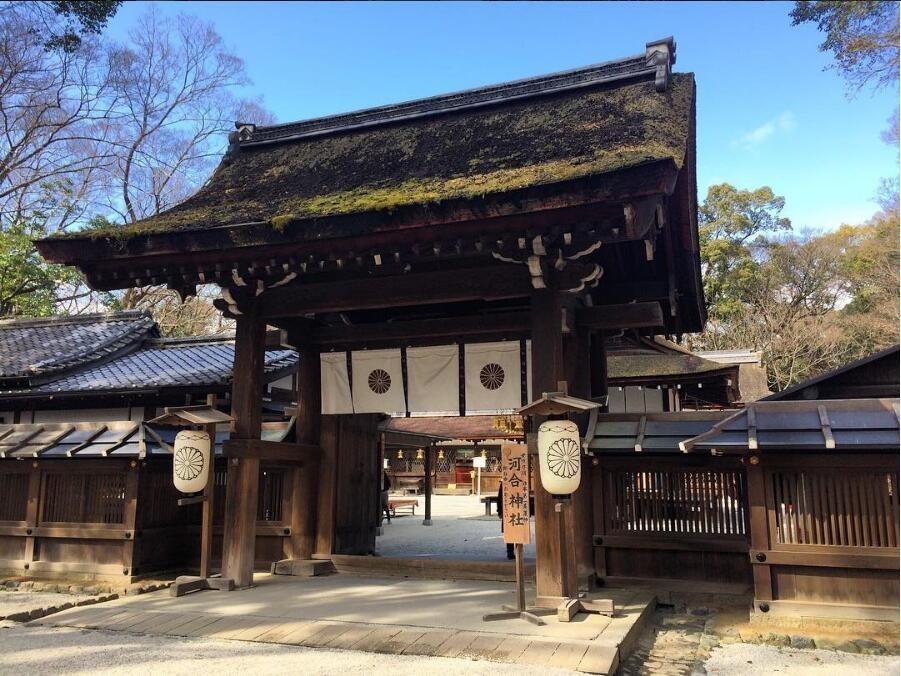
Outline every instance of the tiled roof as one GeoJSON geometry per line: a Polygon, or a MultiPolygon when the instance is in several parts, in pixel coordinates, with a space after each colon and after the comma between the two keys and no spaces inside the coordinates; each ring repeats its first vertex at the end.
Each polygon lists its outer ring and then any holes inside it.
{"type": "MultiPolygon", "coordinates": [[[[234,357],[234,342],[229,340],[209,341],[163,341],[153,342],[129,354],[74,373],[32,389],[32,393],[54,393],[80,391],[86,392],[157,389],[167,387],[192,387],[224,384],[231,380],[234,357]]],[[[299,357],[294,350],[279,349],[266,351],[265,374],[272,376],[295,366],[299,357]]]]}
{"type": "Polygon", "coordinates": [[[674,412],[643,414],[599,414],[589,446],[590,452],[611,453],[682,453],[679,443],[708,431],[716,423],[732,414],[727,411],[699,411],[697,412],[674,412]]]}
{"type": "Polygon", "coordinates": [[[710,429],[680,443],[680,447],[685,451],[719,454],[742,453],[755,450],[792,452],[805,451],[827,451],[888,450],[896,452],[899,446],[899,399],[832,399],[828,400],[812,400],[758,401],[715,424],[710,429]]]}
{"type": "Polygon", "coordinates": [[[86,365],[106,359],[134,348],[148,338],[156,335],[156,325],[149,313],[141,311],[34,319],[14,319],[0,321],[0,390],[33,384],[86,365]]]}

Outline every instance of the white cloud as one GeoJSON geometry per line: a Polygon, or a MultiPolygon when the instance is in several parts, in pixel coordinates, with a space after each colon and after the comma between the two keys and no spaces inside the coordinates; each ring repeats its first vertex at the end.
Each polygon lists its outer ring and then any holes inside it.
{"type": "Polygon", "coordinates": [[[778,133],[790,132],[796,127],[794,115],[789,111],[785,111],[777,117],[772,119],[743,135],[736,142],[736,144],[746,149],[753,149],[778,133]]]}

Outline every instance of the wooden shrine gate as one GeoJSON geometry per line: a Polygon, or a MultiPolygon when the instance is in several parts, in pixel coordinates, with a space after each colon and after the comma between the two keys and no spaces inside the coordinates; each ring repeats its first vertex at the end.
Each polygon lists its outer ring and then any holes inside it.
{"type": "MultiPolygon", "coordinates": [[[[696,217],[695,84],[692,74],[673,74],[676,44],[669,38],[648,43],[641,54],[585,68],[334,117],[277,126],[239,125],[221,166],[199,192],[181,204],[125,229],[46,239],[36,244],[48,261],[78,266],[91,288],[105,290],[160,284],[188,297],[204,284],[218,284],[222,294],[213,304],[236,324],[232,413],[234,429],[226,448],[228,475],[225,504],[223,574],[242,588],[252,583],[260,464],[289,459],[301,461],[292,511],[291,557],[300,559],[366,549],[371,535],[343,527],[343,519],[364,520],[368,509],[342,497],[343,485],[362,487],[369,471],[364,446],[344,447],[370,423],[332,423],[322,417],[320,357],[321,352],[531,339],[533,397],[565,388],[578,398],[606,395],[606,363],[601,332],[633,328],[674,335],[701,329],[705,320],[696,217]],[[263,359],[267,325],[281,329],[300,354],[296,443],[260,442],[263,359]]],[[[571,588],[562,575],[593,576],[590,472],[565,515],[572,538],[560,538],[552,495],[535,487],[537,595],[555,606],[571,588]]]]}

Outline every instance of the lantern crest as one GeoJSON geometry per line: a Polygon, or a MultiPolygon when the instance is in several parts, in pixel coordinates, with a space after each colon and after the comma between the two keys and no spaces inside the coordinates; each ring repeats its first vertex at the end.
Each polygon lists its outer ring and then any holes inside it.
{"type": "Polygon", "coordinates": [[[212,446],[209,434],[202,431],[182,430],[176,436],[173,448],[173,481],[177,490],[184,493],[193,493],[201,491],[205,488],[211,467],[212,446]]]}
{"type": "Polygon", "coordinates": [[[538,430],[538,444],[540,475],[542,485],[552,495],[569,495],[579,487],[581,476],[581,440],[577,424],[567,420],[550,420],[542,423],[538,430]]]}

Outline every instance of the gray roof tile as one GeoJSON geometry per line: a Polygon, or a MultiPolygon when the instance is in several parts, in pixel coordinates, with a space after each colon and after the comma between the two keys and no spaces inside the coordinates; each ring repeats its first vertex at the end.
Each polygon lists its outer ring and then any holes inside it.
{"type": "MultiPolygon", "coordinates": [[[[80,391],[96,392],[106,390],[153,389],[168,387],[191,387],[223,384],[231,380],[234,357],[234,341],[219,340],[206,342],[178,342],[156,341],[129,354],[74,373],[32,389],[31,392],[50,393],[80,391]]],[[[271,374],[293,367],[299,358],[294,350],[280,349],[266,351],[265,372],[271,374]]]]}
{"type": "Polygon", "coordinates": [[[12,381],[18,386],[26,386],[111,357],[134,348],[148,338],[157,335],[156,325],[149,313],[140,311],[32,319],[14,319],[0,321],[0,389],[4,389],[3,381],[12,381]]]}

